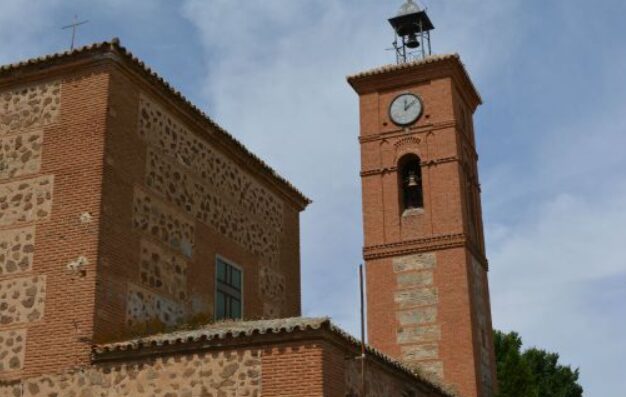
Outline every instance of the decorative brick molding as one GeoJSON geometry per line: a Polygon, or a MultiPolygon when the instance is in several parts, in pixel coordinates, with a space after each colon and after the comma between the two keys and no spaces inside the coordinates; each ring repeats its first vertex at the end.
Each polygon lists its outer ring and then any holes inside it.
{"type": "Polygon", "coordinates": [[[366,260],[376,259],[401,255],[409,255],[415,253],[427,252],[446,248],[461,247],[466,244],[467,238],[464,234],[451,234],[449,235],[444,235],[431,238],[418,239],[372,246],[368,246],[364,248],[364,256],[366,260]]]}

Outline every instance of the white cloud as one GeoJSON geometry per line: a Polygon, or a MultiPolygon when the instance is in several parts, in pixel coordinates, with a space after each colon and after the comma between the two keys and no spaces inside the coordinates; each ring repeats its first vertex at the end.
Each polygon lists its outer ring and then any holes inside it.
{"type": "MultiPolygon", "coordinates": [[[[345,81],[345,75],[393,61],[393,54],[385,51],[394,37],[386,19],[396,12],[396,4],[390,3],[343,1],[251,1],[244,3],[221,0],[209,2],[190,0],[185,3],[184,14],[196,25],[205,48],[204,59],[209,67],[204,86],[205,97],[215,118],[254,151],[258,153],[313,198],[314,203],[303,216],[303,267],[304,307],[308,314],[332,314],[341,324],[354,332],[358,329],[355,267],[361,261],[362,233],[361,228],[357,97],[345,81]]],[[[472,38],[492,34],[505,23],[505,16],[513,13],[519,2],[466,0],[456,9],[440,4],[433,4],[432,14],[450,20],[434,32],[435,47],[445,51],[459,37],[469,52],[485,59],[472,67],[486,73],[499,62],[487,62],[490,50],[472,38]],[[479,14],[489,16],[483,26],[476,26],[474,22],[479,14]],[[465,31],[472,31],[474,36],[468,37],[465,31]]],[[[514,50],[509,40],[508,52],[514,50]]]]}
{"type": "Polygon", "coordinates": [[[616,371],[626,350],[622,335],[626,334],[626,319],[623,315],[623,304],[626,300],[626,253],[623,249],[626,218],[626,159],[622,154],[626,139],[626,116],[621,111],[626,101],[619,92],[588,105],[589,112],[564,119],[560,126],[546,126],[524,157],[528,161],[508,170],[487,170],[486,213],[493,209],[492,223],[487,224],[490,251],[492,302],[495,327],[519,331],[526,343],[559,352],[565,363],[581,368],[582,381],[589,395],[614,394],[616,390],[626,390],[626,384],[616,371]],[[518,213],[512,217],[498,212],[507,211],[518,213]]]}
{"type": "MultiPolygon", "coordinates": [[[[566,362],[581,367],[584,384],[589,395],[615,395],[626,390],[622,361],[626,351],[626,323],[621,306],[626,299],[626,255],[622,249],[626,214],[626,159],[622,153],[626,142],[626,122],[623,111],[626,100],[626,54],[620,41],[621,31],[606,21],[624,14],[624,2],[608,1],[591,8],[581,0],[548,2],[512,0],[459,0],[451,1],[425,1],[436,27],[432,41],[437,52],[459,52],[488,103],[479,115],[481,141],[492,151],[505,150],[504,156],[481,152],[490,162],[482,169],[495,326],[520,331],[527,343],[560,352],[566,362]],[[525,146],[498,148],[493,144],[521,140],[525,146]],[[506,106],[499,118],[491,112],[498,104],[506,106]],[[587,21],[589,30],[580,32],[581,20],[587,21]]],[[[358,322],[356,265],[361,261],[362,232],[361,227],[357,98],[343,79],[346,74],[392,61],[392,54],[385,51],[393,37],[385,19],[393,14],[402,1],[324,0],[188,0],[181,2],[181,11],[198,32],[185,45],[200,39],[204,53],[189,52],[186,59],[175,63],[207,64],[209,70],[197,86],[181,87],[188,92],[200,91],[216,119],[316,201],[302,217],[304,310],[306,315],[333,315],[340,324],[357,334],[358,322]]],[[[41,55],[47,48],[59,48],[59,14],[91,12],[89,32],[107,33],[103,38],[126,32],[138,42],[137,54],[157,52],[167,64],[162,45],[174,45],[172,34],[187,31],[176,15],[169,15],[175,4],[167,1],[3,0],[0,16],[0,63],[41,55]]],[[[186,81],[178,71],[167,77],[186,81]]]]}

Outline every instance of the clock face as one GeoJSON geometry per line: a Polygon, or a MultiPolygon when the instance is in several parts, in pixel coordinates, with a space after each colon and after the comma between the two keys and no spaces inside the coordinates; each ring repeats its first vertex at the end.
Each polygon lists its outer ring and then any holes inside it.
{"type": "Polygon", "coordinates": [[[423,107],[421,100],[419,97],[413,94],[401,94],[393,100],[390,106],[389,112],[391,120],[396,124],[400,126],[406,126],[414,123],[418,120],[422,113],[423,107]]]}

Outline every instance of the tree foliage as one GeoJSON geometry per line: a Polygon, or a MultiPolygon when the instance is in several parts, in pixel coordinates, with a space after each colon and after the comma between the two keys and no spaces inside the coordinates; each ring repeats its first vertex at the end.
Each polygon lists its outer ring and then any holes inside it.
{"type": "Polygon", "coordinates": [[[522,351],[522,338],[515,332],[505,333],[495,330],[495,347],[499,388],[498,397],[582,397],[583,391],[582,387],[578,384],[579,370],[572,370],[570,366],[559,365],[559,355],[535,348],[522,351]]]}

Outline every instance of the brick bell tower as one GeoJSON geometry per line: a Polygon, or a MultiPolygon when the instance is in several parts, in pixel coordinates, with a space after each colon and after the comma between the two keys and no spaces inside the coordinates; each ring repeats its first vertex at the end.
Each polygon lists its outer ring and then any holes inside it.
{"type": "Polygon", "coordinates": [[[369,341],[373,346],[410,366],[418,366],[424,371],[435,375],[456,388],[462,397],[490,397],[497,389],[490,306],[477,165],[478,160],[473,127],[473,114],[482,101],[458,55],[430,55],[430,32],[434,27],[425,12],[408,0],[398,15],[390,20],[396,32],[397,64],[367,71],[347,78],[360,98],[360,133],[364,230],[364,258],[366,263],[368,332],[369,341]]]}

